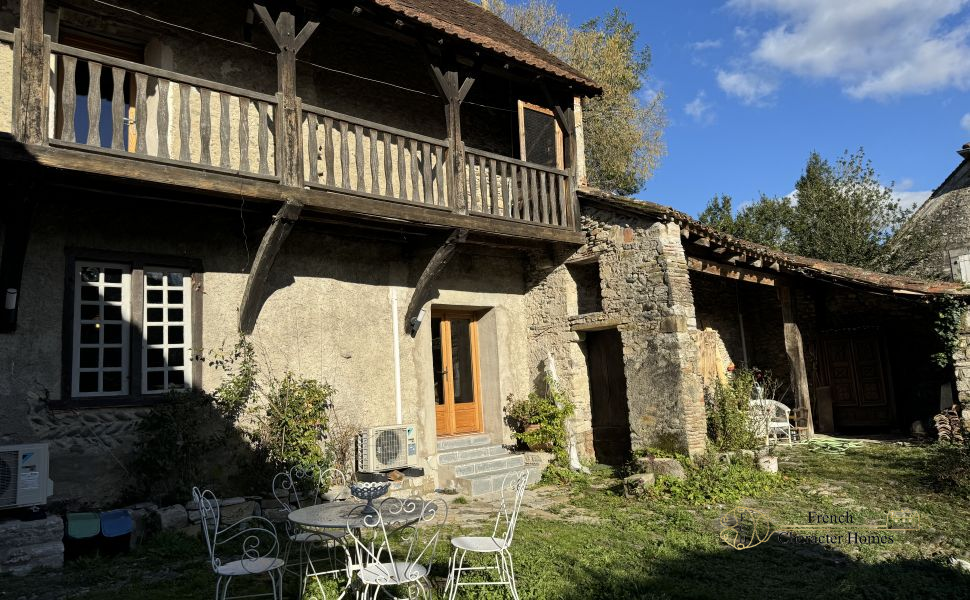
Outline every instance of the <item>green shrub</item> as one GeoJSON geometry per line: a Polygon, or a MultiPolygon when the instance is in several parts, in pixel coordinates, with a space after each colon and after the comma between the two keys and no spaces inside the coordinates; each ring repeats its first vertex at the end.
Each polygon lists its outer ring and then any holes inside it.
{"type": "Polygon", "coordinates": [[[671,500],[696,505],[712,503],[735,504],[745,497],[757,498],[766,496],[776,490],[791,484],[787,477],[758,470],[755,466],[753,460],[738,460],[728,464],[717,461],[712,458],[699,462],[695,462],[681,458],[687,478],[678,479],[667,476],[659,476],[655,485],[651,490],[652,497],[656,499],[671,500]]]}
{"type": "Polygon", "coordinates": [[[572,415],[574,408],[572,403],[551,379],[547,377],[545,393],[533,392],[525,399],[519,400],[510,395],[506,410],[506,421],[512,429],[515,438],[531,449],[551,451],[559,458],[566,459],[567,445],[568,441],[565,426],[566,419],[572,415]]]}
{"type": "Polygon", "coordinates": [[[756,382],[756,372],[748,369],[738,369],[731,374],[727,383],[716,381],[713,391],[707,399],[708,434],[714,446],[723,451],[757,448],[758,439],[752,430],[750,416],[750,403],[756,382]]]}

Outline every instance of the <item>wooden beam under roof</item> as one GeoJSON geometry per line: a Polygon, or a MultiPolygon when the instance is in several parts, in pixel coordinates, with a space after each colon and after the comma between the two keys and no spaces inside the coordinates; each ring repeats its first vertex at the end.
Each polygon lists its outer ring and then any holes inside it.
{"type": "Polygon", "coordinates": [[[687,256],[688,270],[745,282],[771,286],[775,286],[778,280],[775,275],[756,271],[705,259],[689,256],[687,256]]]}

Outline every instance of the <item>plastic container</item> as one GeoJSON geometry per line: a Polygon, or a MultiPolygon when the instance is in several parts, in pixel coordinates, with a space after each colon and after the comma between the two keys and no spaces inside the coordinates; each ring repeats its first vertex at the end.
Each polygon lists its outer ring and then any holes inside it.
{"type": "Polygon", "coordinates": [[[103,554],[116,554],[128,550],[131,546],[131,540],[134,527],[131,511],[124,509],[102,512],[100,516],[101,534],[102,538],[100,546],[103,554]]]}
{"type": "Polygon", "coordinates": [[[71,560],[83,556],[88,556],[96,554],[99,548],[99,539],[101,531],[101,519],[98,513],[89,512],[85,513],[68,513],[66,517],[66,533],[64,542],[65,552],[65,560],[71,560]]]}

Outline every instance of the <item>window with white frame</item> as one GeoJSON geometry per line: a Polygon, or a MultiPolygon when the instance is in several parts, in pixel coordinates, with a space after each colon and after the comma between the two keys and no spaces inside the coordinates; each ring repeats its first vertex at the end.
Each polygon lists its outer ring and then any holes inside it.
{"type": "Polygon", "coordinates": [[[128,368],[130,352],[129,338],[130,332],[130,268],[126,265],[99,263],[77,262],[76,267],[76,284],[74,292],[74,329],[72,395],[76,397],[127,395],[129,386],[128,368]]]}
{"type": "Polygon", "coordinates": [[[77,260],[74,264],[72,339],[71,397],[81,399],[96,397],[130,399],[141,395],[150,396],[191,387],[192,312],[193,277],[190,269],[155,266],[150,264],[77,260]]]}
{"type": "Polygon", "coordinates": [[[144,312],[143,319],[145,334],[142,349],[142,362],[143,366],[142,393],[162,393],[172,389],[183,389],[189,380],[186,373],[191,345],[190,315],[191,311],[191,276],[187,271],[146,267],[144,274],[144,312]]]}

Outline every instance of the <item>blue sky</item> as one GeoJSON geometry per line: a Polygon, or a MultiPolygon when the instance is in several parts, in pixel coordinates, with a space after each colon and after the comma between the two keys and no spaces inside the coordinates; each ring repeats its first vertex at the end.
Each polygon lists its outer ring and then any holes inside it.
{"type": "Polygon", "coordinates": [[[863,147],[885,184],[895,181],[895,189],[907,203],[924,199],[960,161],[955,151],[970,139],[970,0],[808,0],[647,1],[619,0],[611,4],[574,0],[553,0],[575,25],[603,13],[615,4],[624,10],[654,54],[645,94],[662,89],[670,123],[665,132],[668,154],[637,197],[667,204],[696,215],[714,194],[726,193],[735,198],[735,206],[764,194],[783,195],[790,193],[812,149],[833,161],[844,151],[863,147]]]}

